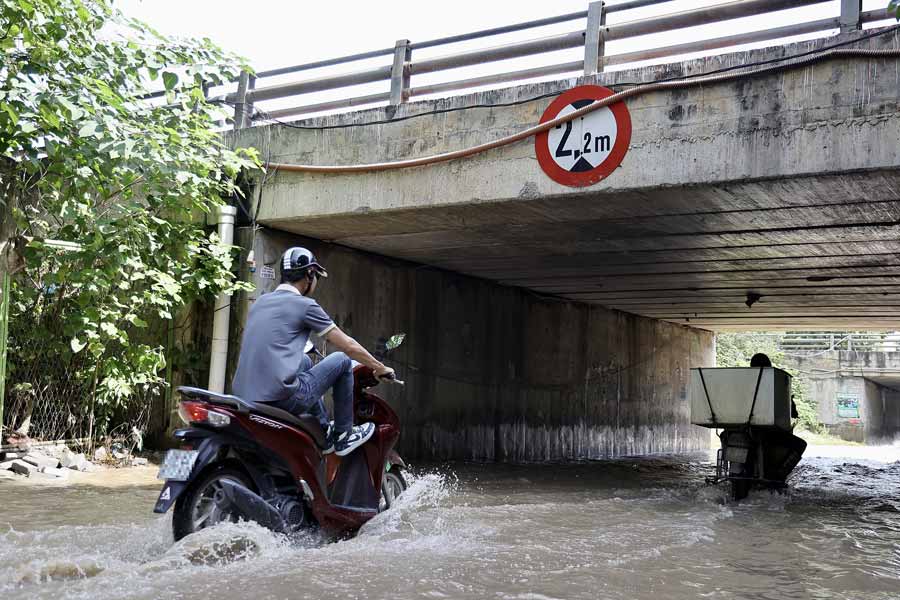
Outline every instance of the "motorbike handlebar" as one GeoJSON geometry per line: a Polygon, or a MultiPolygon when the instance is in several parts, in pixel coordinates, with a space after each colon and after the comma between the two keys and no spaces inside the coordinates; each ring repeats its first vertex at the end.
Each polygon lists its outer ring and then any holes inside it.
{"type": "Polygon", "coordinates": [[[405,382],[401,380],[397,379],[395,373],[390,375],[383,375],[378,377],[379,381],[382,381],[399,385],[404,386],[405,382]]]}

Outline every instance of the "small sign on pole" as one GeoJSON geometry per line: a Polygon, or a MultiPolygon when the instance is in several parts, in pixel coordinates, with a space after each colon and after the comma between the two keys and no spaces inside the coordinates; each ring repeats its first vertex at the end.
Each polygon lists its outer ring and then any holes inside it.
{"type": "MultiPolygon", "coordinates": [[[[629,113],[624,103],[619,102],[610,106],[601,108],[535,136],[535,148],[539,164],[547,175],[556,182],[571,187],[585,187],[595,184],[610,175],[621,163],[629,147],[631,136],[631,121],[629,113]]],[[[563,93],[550,104],[541,117],[541,123],[569,114],[613,94],[612,90],[600,86],[586,85],[574,88],[563,93]]]]}

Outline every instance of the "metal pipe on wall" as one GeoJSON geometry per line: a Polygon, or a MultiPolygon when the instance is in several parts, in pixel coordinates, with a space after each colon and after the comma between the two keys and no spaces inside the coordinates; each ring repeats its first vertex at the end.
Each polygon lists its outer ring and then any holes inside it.
{"type": "MultiPolygon", "coordinates": [[[[229,334],[230,307],[231,299],[229,294],[220,293],[215,303],[208,386],[208,390],[219,393],[224,393],[229,334]]],[[[233,206],[222,204],[219,208],[218,221],[218,235],[221,245],[228,246],[233,245],[235,220],[237,209],[233,206]]]]}

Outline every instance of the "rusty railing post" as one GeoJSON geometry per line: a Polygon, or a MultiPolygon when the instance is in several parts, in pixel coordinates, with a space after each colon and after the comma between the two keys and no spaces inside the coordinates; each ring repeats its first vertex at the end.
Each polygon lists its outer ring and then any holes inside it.
{"type": "Polygon", "coordinates": [[[395,45],[394,58],[391,73],[390,105],[396,106],[407,102],[409,98],[410,80],[410,64],[412,50],[409,40],[405,39],[397,41],[395,45]]]}
{"type": "Polygon", "coordinates": [[[243,129],[245,125],[245,119],[248,113],[247,108],[247,95],[250,85],[250,74],[243,70],[240,75],[234,108],[233,130],[243,129]]]}
{"type": "Polygon", "coordinates": [[[841,13],[839,18],[841,34],[861,30],[861,23],[862,0],[841,0],[841,13]]]}
{"type": "Polygon", "coordinates": [[[584,59],[584,76],[590,76],[603,71],[602,58],[604,54],[604,34],[601,29],[605,24],[606,17],[605,2],[598,0],[589,4],[585,34],[584,59]]]}

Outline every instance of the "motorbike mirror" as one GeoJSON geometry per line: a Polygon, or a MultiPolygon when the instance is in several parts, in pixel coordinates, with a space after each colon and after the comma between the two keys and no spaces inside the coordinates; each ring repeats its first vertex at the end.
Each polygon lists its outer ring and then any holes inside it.
{"type": "Polygon", "coordinates": [[[398,333],[391,336],[387,341],[384,348],[388,351],[394,350],[402,344],[405,338],[406,334],[404,333],[398,333]]]}

